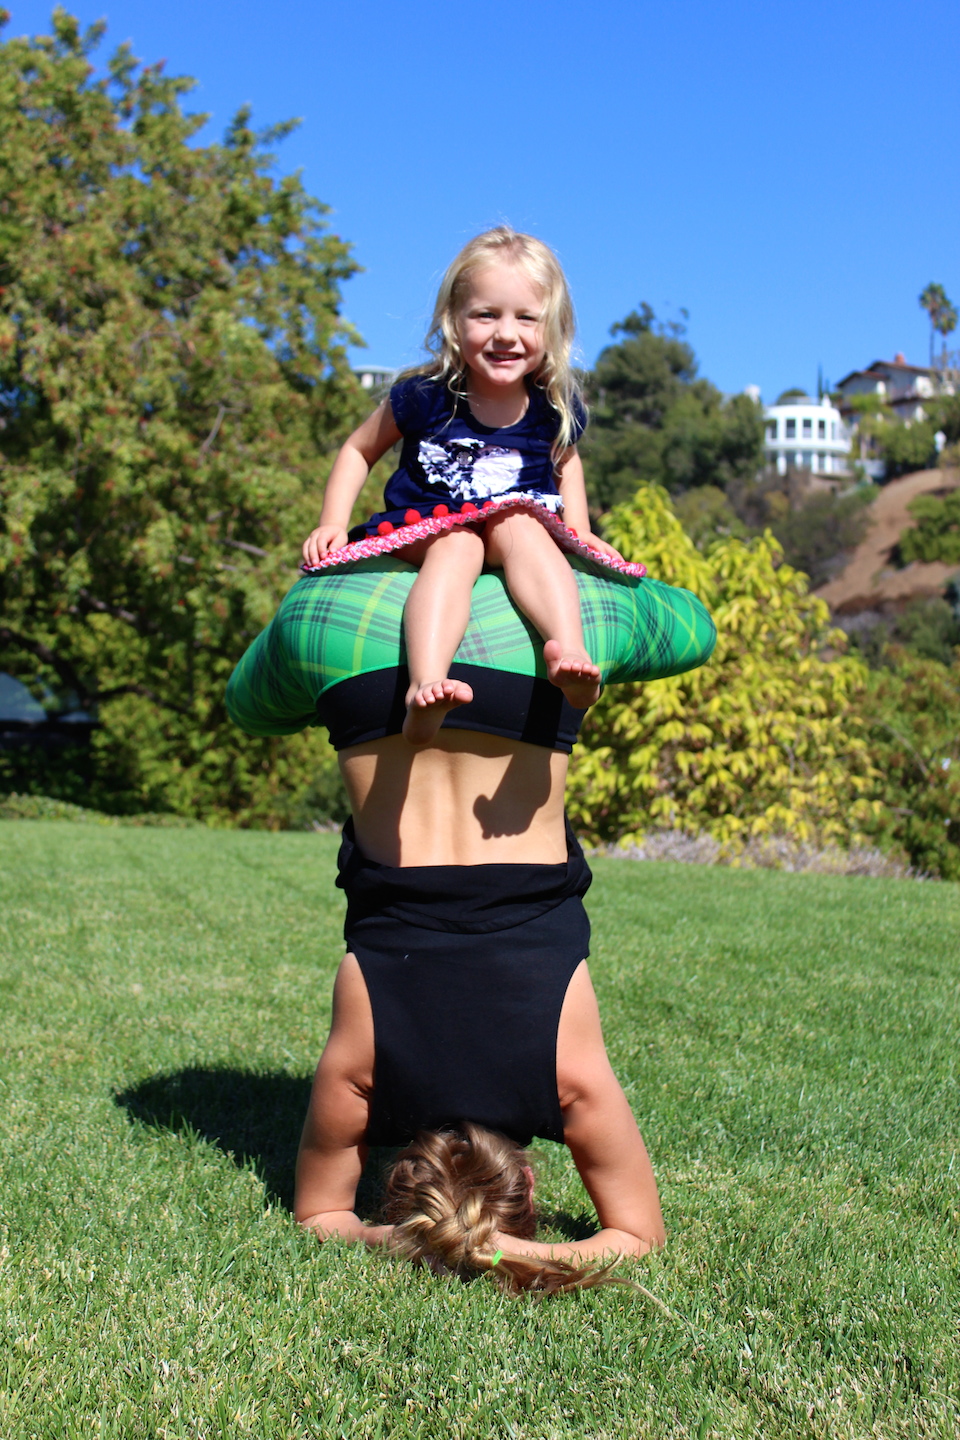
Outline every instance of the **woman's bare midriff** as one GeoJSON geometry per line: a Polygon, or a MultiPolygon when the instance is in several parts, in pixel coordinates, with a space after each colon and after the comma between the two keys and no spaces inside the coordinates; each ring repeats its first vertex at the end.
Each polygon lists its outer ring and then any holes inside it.
{"type": "Polygon", "coordinates": [[[341,750],[339,760],[352,811],[357,842],[364,853],[378,863],[395,866],[474,865],[496,863],[563,863],[567,855],[564,825],[564,794],[568,757],[562,752],[472,731],[442,730],[433,745],[416,751],[400,734],[341,750]]]}

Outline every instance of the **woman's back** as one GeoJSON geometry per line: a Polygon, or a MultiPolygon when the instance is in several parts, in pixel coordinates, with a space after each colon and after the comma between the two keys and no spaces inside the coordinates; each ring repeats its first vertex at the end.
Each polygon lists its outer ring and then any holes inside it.
{"type": "Polygon", "coordinates": [[[431,747],[416,751],[398,734],[342,750],[339,758],[360,848],[372,861],[391,866],[419,866],[501,864],[560,864],[568,857],[562,810],[568,758],[563,752],[479,732],[443,729],[431,747]]]}

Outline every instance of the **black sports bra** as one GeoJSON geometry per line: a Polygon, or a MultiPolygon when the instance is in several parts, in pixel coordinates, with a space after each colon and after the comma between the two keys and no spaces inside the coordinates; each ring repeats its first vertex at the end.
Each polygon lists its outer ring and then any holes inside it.
{"type": "MultiPolygon", "coordinates": [[[[572,707],[558,688],[542,678],[455,662],[450,668],[450,677],[467,682],[473,688],[474,700],[447,713],[443,728],[478,731],[570,753],[586,711],[572,707]]],[[[353,676],[324,691],[317,700],[316,711],[320,723],[327,728],[335,751],[401,732],[405,713],[404,698],[408,683],[407,667],[399,666],[353,676]]]]}

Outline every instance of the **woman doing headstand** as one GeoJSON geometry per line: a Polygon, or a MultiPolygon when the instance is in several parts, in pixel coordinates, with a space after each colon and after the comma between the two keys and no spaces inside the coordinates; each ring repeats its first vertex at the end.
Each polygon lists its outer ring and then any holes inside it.
{"type": "Polygon", "coordinates": [[[299,1221],[322,1237],[341,1235],[458,1269],[490,1270],[508,1288],[557,1289],[598,1280],[583,1261],[641,1254],[665,1240],[656,1184],[638,1128],[607,1057],[587,964],[589,925],[580,898],[591,881],[584,857],[563,819],[565,753],[487,734],[442,730],[431,748],[415,751],[396,735],[340,752],[354,820],[345,830],[339,882],[347,892],[347,954],[337,974],[331,1033],[318,1066],[298,1162],[295,1212],[299,1221]],[[523,1148],[535,1135],[567,1144],[596,1209],[602,1229],[589,1239],[551,1245],[535,1241],[531,1173],[523,1148]],[[387,1184],[387,1226],[366,1226],[354,1212],[355,1191],[370,1145],[407,1145],[387,1184]]]}

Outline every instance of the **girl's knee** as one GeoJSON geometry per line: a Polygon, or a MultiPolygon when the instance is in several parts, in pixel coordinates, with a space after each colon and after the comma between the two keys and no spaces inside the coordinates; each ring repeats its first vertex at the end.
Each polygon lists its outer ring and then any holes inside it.
{"type": "Polygon", "coordinates": [[[522,510],[511,510],[491,517],[485,525],[483,538],[488,562],[498,566],[517,544],[527,547],[545,542],[553,547],[554,542],[539,520],[529,512],[522,510]]]}

